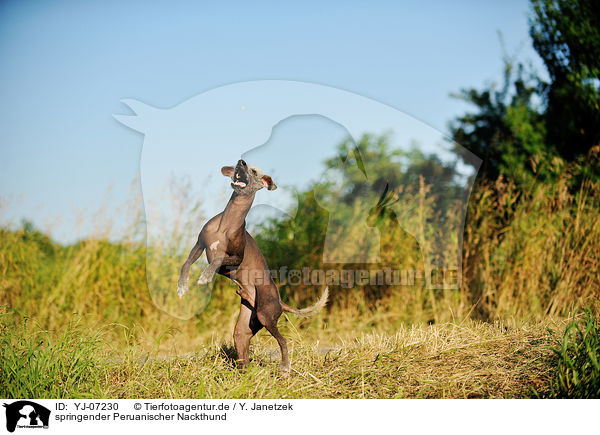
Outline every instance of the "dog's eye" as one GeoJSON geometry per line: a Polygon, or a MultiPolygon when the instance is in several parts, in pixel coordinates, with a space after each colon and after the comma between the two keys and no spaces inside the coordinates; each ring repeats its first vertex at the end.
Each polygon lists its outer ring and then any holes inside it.
{"type": "Polygon", "coordinates": [[[257,175],[257,172],[253,169],[251,169],[251,171],[253,175],[257,175]]]}

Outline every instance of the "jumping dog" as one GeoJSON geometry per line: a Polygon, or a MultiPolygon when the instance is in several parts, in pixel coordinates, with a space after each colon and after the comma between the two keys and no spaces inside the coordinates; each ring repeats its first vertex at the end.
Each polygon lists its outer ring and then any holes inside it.
{"type": "Polygon", "coordinates": [[[291,368],[286,341],[278,330],[277,323],[283,311],[303,317],[308,317],[320,311],[327,303],[328,289],[326,288],[318,302],[310,308],[294,309],[282,302],[277,288],[269,273],[266,262],[255,241],[245,228],[245,218],[250,209],[257,191],[263,188],[274,191],[277,187],[271,177],[255,166],[249,165],[243,160],[239,160],[236,166],[226,166],[221,169],[221,174],[232,179],[233,193],[223,212],[210,219],[201,230],[195,245],[181,268],[178,284],[178,293],[181,298],[188,288],[189,267],[200,257],[204,249],[209,263],[198,280],[198,284],[205,284],[211,281],[216,273],[226,276],[238,285],[237,293],[241,298],[240,312],[233,334],[235,348],[238,356],[238,367],[245,370],[249,364],[249,340],[264,326],[277,341],[280,347],[282,357],[281,368],[282,372],[289,372],[291,368]]]}

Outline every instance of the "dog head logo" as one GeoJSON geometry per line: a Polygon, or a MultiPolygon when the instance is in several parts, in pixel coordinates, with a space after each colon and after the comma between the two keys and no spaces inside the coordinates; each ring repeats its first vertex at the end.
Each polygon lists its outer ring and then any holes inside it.
{"type": "MultiPolygon", "coordinates": [[[[296,194],[298,180],[308,168],[321,167],[322,158],[300,146],[290,146],[291,140],[275,140],[277,131],[287,123],[302,117],[320,117],[344,129],[350,142],[355,145],[348,154],[339,160],[339,167],[332,170],[330,187],[339,181],[339,174],[352,170],[371,188],[355,194],[356,211],[350,223],[341,211],[348,197],[329,195],[324,191],[315,188],[315,199],[329,214],[323,263],[376,263],[380,261],[379,230],[375,218],[385,211],[406,231],[414,237],[421,247],[426,271],[441,267],[455,270],[460,277],[462,231],[471,184],[481,161],[459,145],[451,143],[438,131],[396,109],[378,102],[343,90],[309,83],[265,80],[232,84],[207,91],[169,109],[159,109],[132,99],[122,100],[135,114],[113,116],[120,122],[144,135],[140,164],[140,175],[145,209],[149,256],[156,241],[177,226],[177,215],[169,206],[170,200],[156,194],[172,177],[185,175],[200,191],[204,219],[209,218],[221,212],[231,191],[219,172],[220,168],[241,158],[260,167],[275,180],[279,189],[274,192],[256,194],[253,208],[267,206],[294,217],[298,205],[296,194]],[[399,194],[401,186],[395,186],[356,146],[365,135],[390,137],[392,147],[409,149],[416,142],[422,151],[443,161],[457,160],[452,148],[461,148],[462,155],[471,157],[472,165],[456,175],[467,195],[453,200],[458,218],[449,223],[441,219],[437,222],[428,219],[428,225],[435,227],[433,231],[423,231],[423,218],[411,198],[399,194]]],[[[147,266],[149,290],[156,304],[176,317],[189,318],[201,311],[210,299],[210,284],[202,291],[187,292],[186,301],[175,309],[178,269],[188,252],[183,252],[171,265],[147,266]]],[[[196,222],[195,229],[177,239],[178,246],[160,249],[187,250],[193,246],[199,230],[205,222],[196,222]]],[[[424,172],[412,178],[418,189],[419,183],[435,184],[439,182],[439,174],[424,172]]],[[[308,143],[313,132],[304,132],[308,143]]]]}
{"type": "Polygon", "coordinates": [[[50,415],[50,410],[34,402],[24,400],[2,405],[6,408],[6,427],[9,432],[14,432],[16,428],[48,428],[50,415]]]}

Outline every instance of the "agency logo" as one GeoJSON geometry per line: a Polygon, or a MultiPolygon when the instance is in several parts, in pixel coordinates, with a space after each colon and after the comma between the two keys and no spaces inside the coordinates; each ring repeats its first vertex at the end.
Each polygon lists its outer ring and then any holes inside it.
{"type": "Polygon", "coordinates": [[[23,429],[31,429],[42,428],[47,429],[49,425],[49,420],[51,411],[43,406],[31,401],[21,400],[23,401],[17,401],[10,404],[2,404],[6,409],[6,427],[9,432],[14,432],[16,428],[23,429]]]}

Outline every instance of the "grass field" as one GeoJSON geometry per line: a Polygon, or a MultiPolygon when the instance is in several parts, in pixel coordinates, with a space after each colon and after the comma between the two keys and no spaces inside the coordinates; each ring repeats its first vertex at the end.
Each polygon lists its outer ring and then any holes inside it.
{"type": "Polygon", "coordinates": [[[298,331],[291,321],[281,322],[282,330],[289,340],[293,371],[288,377],[279,372],[280,355],[275,340],[263,331],[253,341],[250,370],[240,373],[235,366],[235,352],[230,339],[206,333],[203,338],[204,344],[186,342],[184,336],[173,329],[152,344],[147,342],[144,331],[131,331],[120,325],[109,325],[100,329],[87,329],[78,320],[62,331],[44,331],[26,321],[9,325],[16,318],[5,312],[2,317],[0,340],[3,351],[1,365],[0,396],[12,398],[283,398],[515,398],[538,397],[598,397],[600,386],[600,352],[598,320],[590,313],[580,316],[568,324],[563,320],[532,324],[495,324],[473,321],[451,324],[401,327],[394,333],[355,333],[349,330],[342,336],[326,330],[319,336],[298,331]],[[127,345],[109,338],[117,333],[127,345]],[[582,335],[573,336],[573,330],[582,335]]]}
{"type": "MultiPolygon", "coordinates": [[[[310,320],[283,316],[278,326],[289,340],[293,373],[284,379],[278,372],[279,351],[274,340],[263,331],[252,341],[250,371],[240,374],[233,365],[232,333],[240,304],[233,285],[220,276],[211,295],[195,296],[188,305],[188,321],[167,314],[177,303],[175,280],[187,247],[180,234],[196,232],[194,216],[179,225],[180,233],[165,236],[164,244],[142,243],[137,235],[144,221],[136,221],[128,238],[115,242],[101,236],[64,247],[30,225],[0,229],[0,397],[58,398],[89,397],[331,398],[460,397],[600,397],[600,353],[598,317],[600,290],[600,189],[586,181],[573,190],[567,175],[552,185],[535,185],[528,191],[518,191],[504,180],[480,186],[472,193],[463,246],[463,278],[461,287],[440,292],[415,285],[399,287],[373,286],[331,287],[328,308],[310,320]],[[152,287],[167,289],[164,295],[152,293],[152,287]]],[[[308,249],[322,235],[319,221],[309,228],[298,227],[309,222],[304,215],[297,221],[280,221],[256,237],[271,266],[320,268],[321,251],[308,249]]],[[[402,230],[383,221],[381,225],[382,245],[403,249],[386,249],[384,263],[412,269],[419,261],[419,246],[402,230]]],[[[321,290],[313,286],[280,286],[283,300],[301,308],[314,302],[321,290]]],[[[307,202],[302,210],[310,212],[315,205],[307,202]]]]}
{"type": "Polygon", "coordinates": [[[280,354],[275,341],[265,332],[254,338],[251,368],[243,374],[235,368],[230,340],[216,339],[201,346],[182,345],[175,335],[169,344],[171,352],[163,352],[138,344],[123,347],[106,340],[106,331],[87,331],[75,323],[62,333],[43,332],[24,324],[17,335],[4,325],[1,339],[5,353],[2,364],[3,376],[0,385],[0,395],[9,397],[188,398],[463,398],[526,397],[549,394],[555,374],[556,356],[552,350],[564,326],[561,322],[513,326],[468,321],[463,323],[401,328],[393,334],[379,333],[359,334],[349,333],[344,337],[329,335],[326,341],[294,330],[290,322],[281,322],[289,339],[293,369],[291,376],[282,377],[278,370],[280,354]]]}

